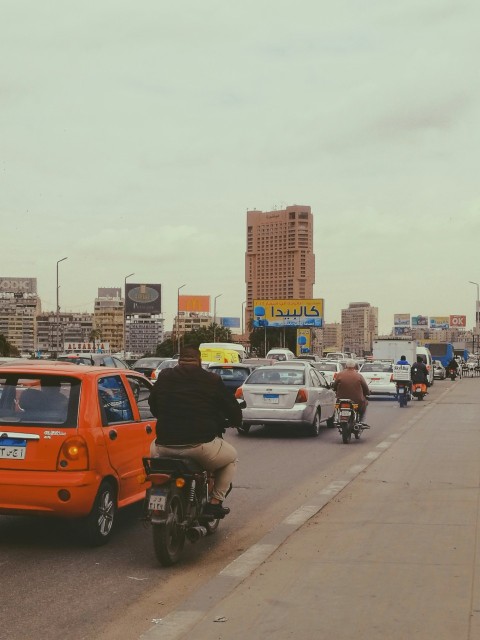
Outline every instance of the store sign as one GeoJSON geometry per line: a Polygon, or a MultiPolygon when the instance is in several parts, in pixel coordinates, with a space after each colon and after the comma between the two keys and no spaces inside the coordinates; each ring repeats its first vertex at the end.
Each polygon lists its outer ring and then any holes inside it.
{"type": "Polygon", "coordinates": [[[450,327],[453,328],[466,328],[466,316],[464,315],[450,315],[449,321],[450,323],[450,327]]]}
{"type": "Polygon", "coordinates": [[[309,354],[311,351],[311,329],[301,328],[297,329],[296,352],[297,356],[304,354],[309,354]]]}

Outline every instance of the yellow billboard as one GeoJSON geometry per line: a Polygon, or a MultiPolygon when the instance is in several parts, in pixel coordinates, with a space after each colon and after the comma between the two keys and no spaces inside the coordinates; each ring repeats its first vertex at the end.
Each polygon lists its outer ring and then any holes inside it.
{"type": "Polygon", "coordinates": [[[253,300],[253,326],[257,328],[260,327],[284,327],[288,326],[323,327],[324,305],[324,299],[280,299],[270,300],[253,300]]]}
{"type": "Polygon", "coordinates": [[[303,354],[307,354],[311,353],[311,329],[307,328],[298,328],[297,330],[296,351],[296,355],[299,356],[303,354]]]}

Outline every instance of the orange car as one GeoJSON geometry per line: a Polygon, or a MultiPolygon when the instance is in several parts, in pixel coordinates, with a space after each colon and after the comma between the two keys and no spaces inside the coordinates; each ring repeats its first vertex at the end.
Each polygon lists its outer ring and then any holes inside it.
{"type": "Polygon", "coordinates": [[[51,515],[77,519],[89,543],[96,546],[106,543],[113,531],[117,509],[143,499],[146,487],[142,482],[143,474],[142,457],[149,455],[149,446],[155,434],[155,420],[150,411],[148,400],[152,385],[143,375],[134,371],[100,367],[77,367],[70,364],[44,363],[33,366],[25,363],[0,366],[0,515],[51,515]]]}

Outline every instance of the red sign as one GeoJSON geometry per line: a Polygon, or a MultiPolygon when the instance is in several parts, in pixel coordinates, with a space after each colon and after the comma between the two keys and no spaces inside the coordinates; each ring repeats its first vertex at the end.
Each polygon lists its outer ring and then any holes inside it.
{"type": "Polygon", "coordinates": [[[453,328],[466,328],[466,316],[464,315],[450,315],[450,327],[453,328]]]}

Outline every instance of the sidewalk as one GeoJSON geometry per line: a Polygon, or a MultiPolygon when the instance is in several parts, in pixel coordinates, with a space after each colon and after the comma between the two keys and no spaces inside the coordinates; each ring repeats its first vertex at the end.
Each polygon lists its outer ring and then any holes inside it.
{"type": "Polygon", "coordinates": [[[294,638],[326,640],[472,640],[480,638],[479,522],[480,494],[480,390],[478,379],[466,379],[445,385],[446,391],[433,403],[409,408],[409,422],[403,432],[396,434],[367,454],[363,471],[350,482],[340,481],[335,497],[328,497],[328,503],[290,536],[272,553],[264,549],[266,559],[241,578],[241,565],[233,563],[205,588],[203,610],[189,602],[182,610],[170,615],[142,637],[149,640],[193,637],[197,640],[285,640],[294,638]],[[238,587],[221,592],[236,571],[240,567],[238,587]]]}

